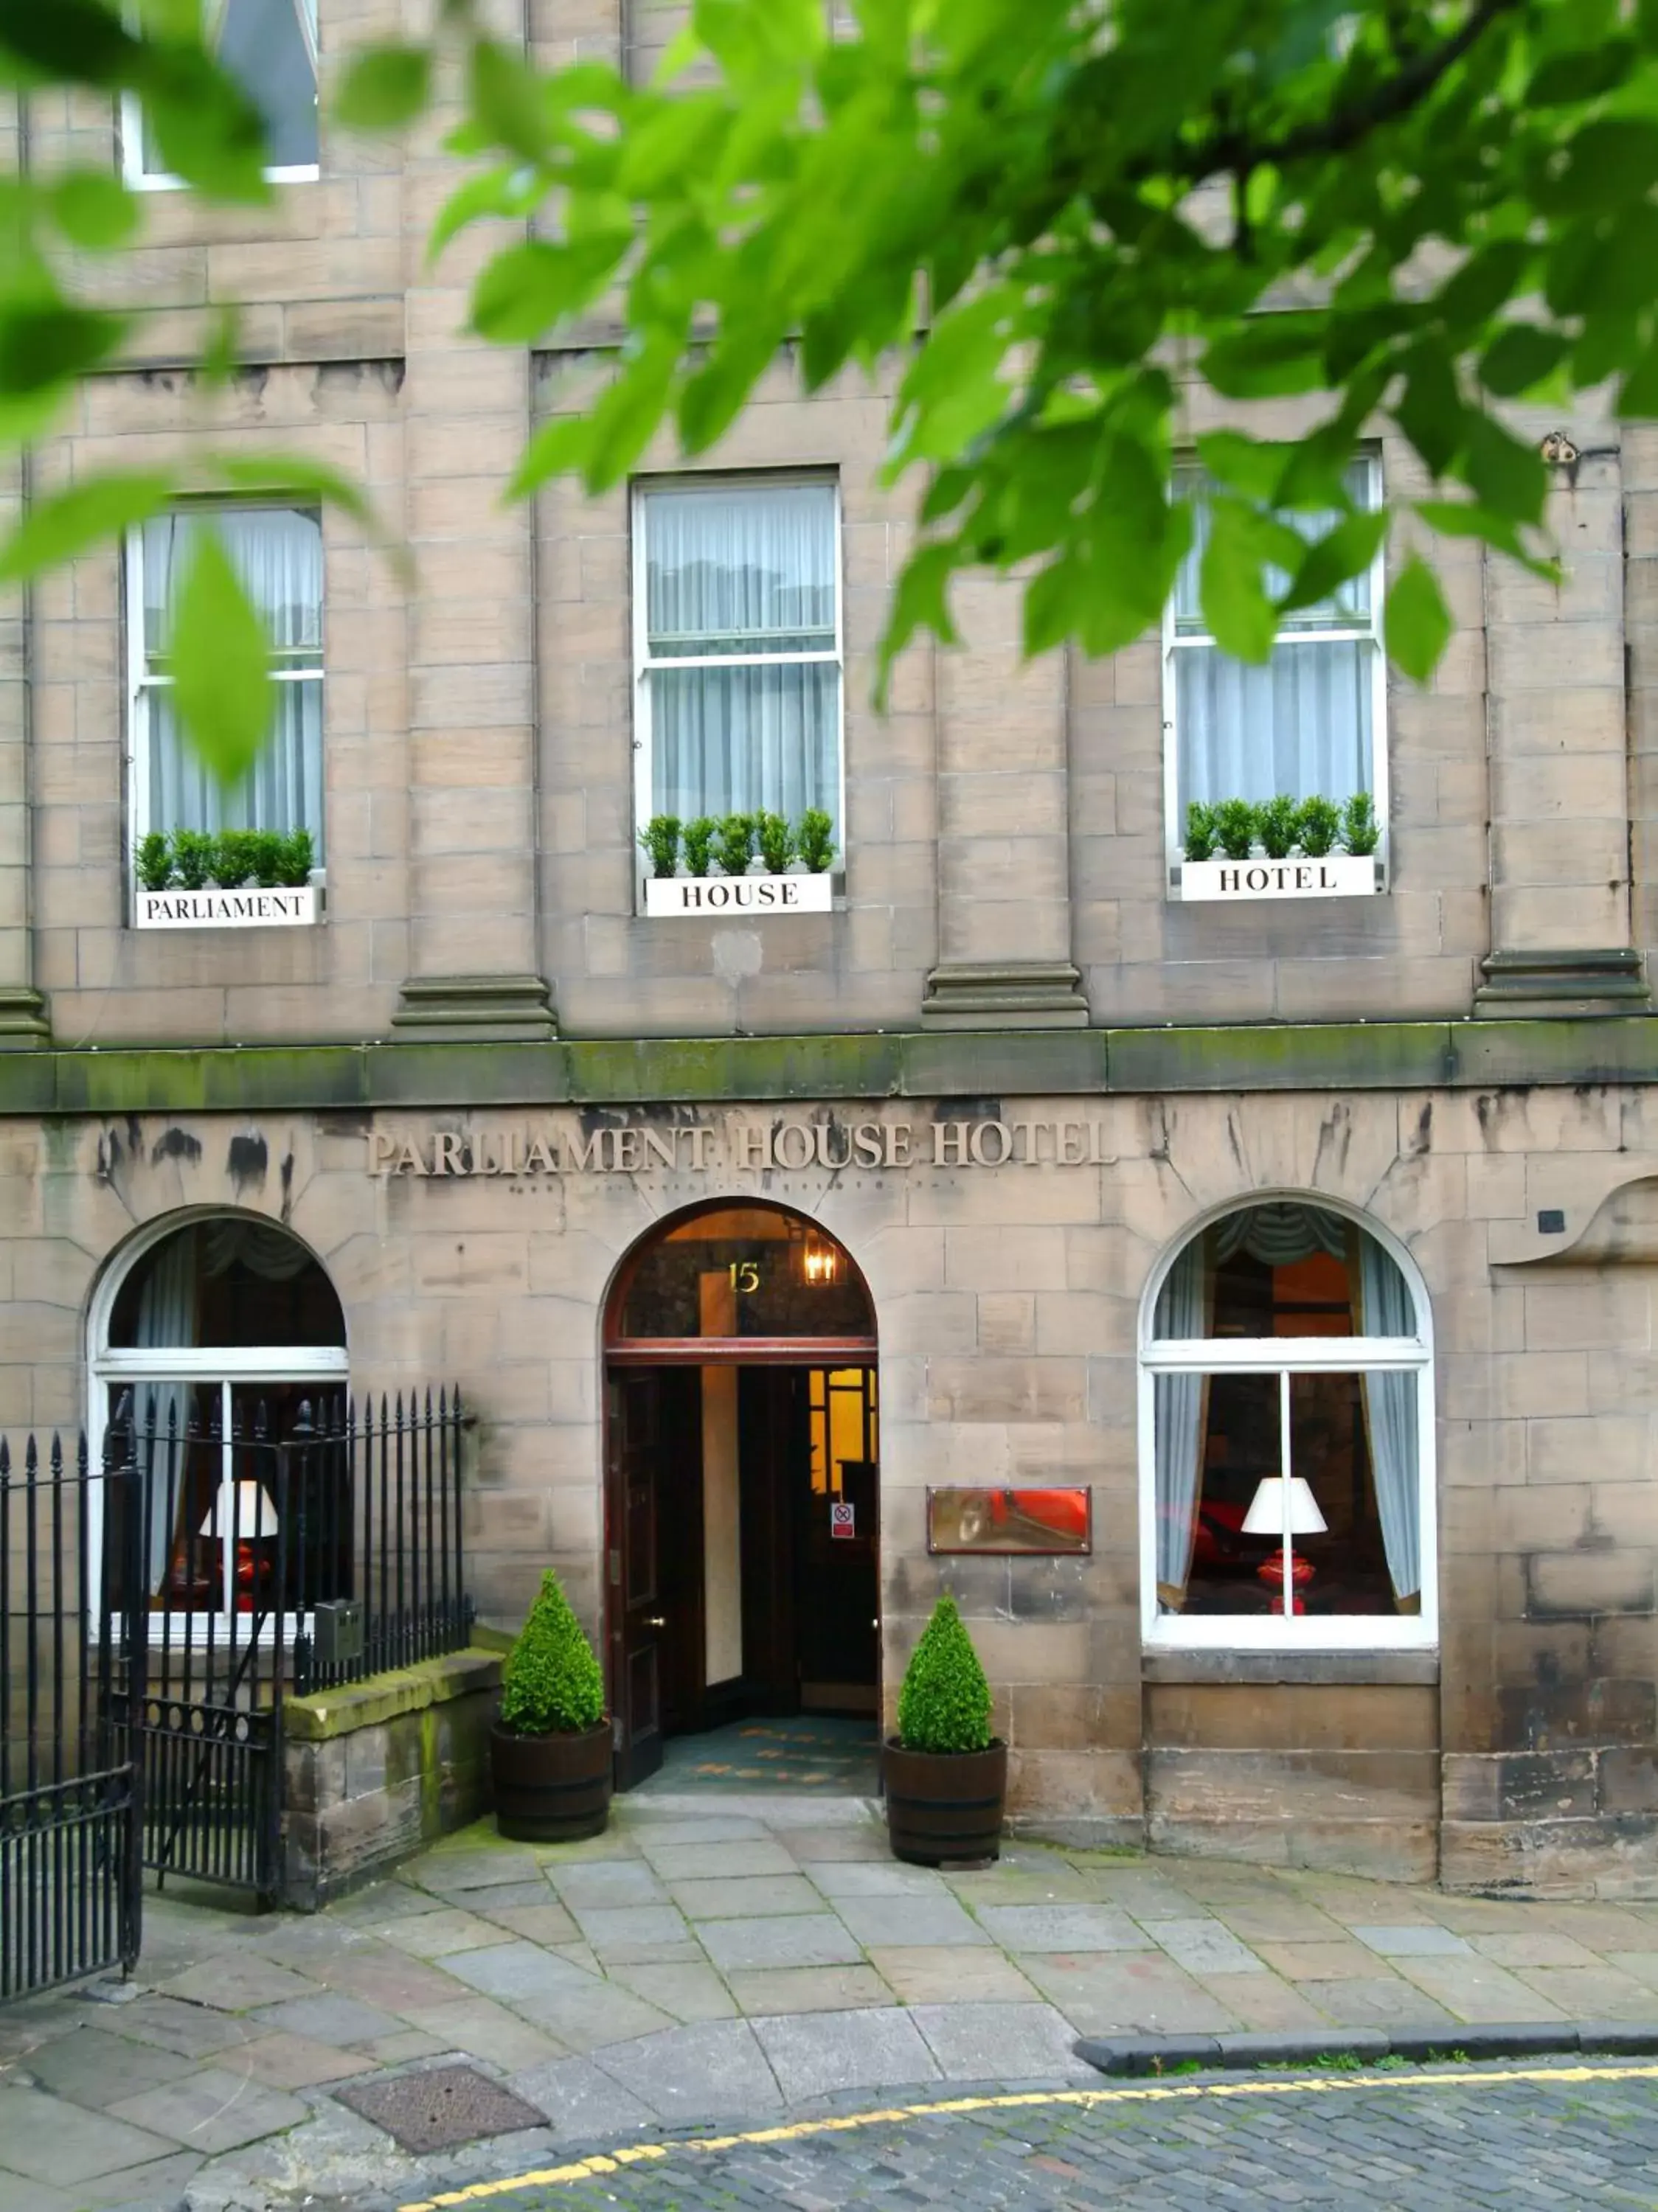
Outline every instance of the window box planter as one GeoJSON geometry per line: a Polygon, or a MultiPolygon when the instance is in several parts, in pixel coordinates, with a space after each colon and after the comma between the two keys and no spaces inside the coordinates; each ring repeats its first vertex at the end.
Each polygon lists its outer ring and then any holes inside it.
{"type": "Polygon", "coordinates": [[[777,913],[828,912],[832,908],[832,875],[826,872],[775,875],[753,873],[740,876],[646,878],[644,913],[649,917],[762,916],[777,913]]]}
{"type": "Polygon", "coordinates": [[[1369,896],[1386,890],[1385,864],[1379,854],[1332,854],[1321,858],[1181,860],[1171,864],[1171,895],[1182,902],[1223,902],[1276,899],[1369,896]]]}
{"type": "Polygon", "coordinates": [[[135,890],[134,927],[140,929],[242,928],[307,926],[319,921],[321,901],[319,885],[264,888],[254,884],[229,890],[211,886],[198,890],[135,890]]]}

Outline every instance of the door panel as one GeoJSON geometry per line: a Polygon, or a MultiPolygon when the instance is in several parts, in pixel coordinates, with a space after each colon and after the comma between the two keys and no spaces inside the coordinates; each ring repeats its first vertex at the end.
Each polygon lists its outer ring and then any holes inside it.
{"type": "Polygon", "coordinates": [[[613,1375],[607,1380],[607,1576],[610,1613],[610,1681],[615,1746],[616,1787],[627,1790],[655,1771],[662,1759],[661,1684],[658,1499],[661,1423],[661,1377],[648,1370],[613,1375]]]}
{"type": "Polygon", "coordinates": [[[612,1686],[618,1789],[631,1788],[661,1767],[665,1736],[701,1726],[704,1632],[702,1605],[699,1376],[695,1370],[626,1370],[613,1372],[607,1381],[607,1510],[612,1686]]]}

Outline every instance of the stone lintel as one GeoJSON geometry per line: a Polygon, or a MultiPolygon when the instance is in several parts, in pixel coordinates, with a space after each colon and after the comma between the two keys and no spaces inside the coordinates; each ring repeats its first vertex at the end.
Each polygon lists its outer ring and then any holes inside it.
{"type": "Polygon", "coordinates": [[[46,1002],[42,994],[25,985],[0,986],[0,1051],[38,1050],[51,1047],[52,1038],[46,1002]]]}
{"type": "Polygon", "coordinates": [[[392,1026],[412,1042],[537,1042],[555,1040],[558,1031],[549,987],[542,978],[531,975],[457,975],[410,978],[402,986],[392,1026]]]}
{"type": "Polygon", "coordinates": [[[1642,951],[1628,946],[1533,951],[1496,951],[1480,963],[1485,980],[1475,989],[1474,1012],[1482,1018],[1594,1018],[1642,1012],[1649,1009],[1650,997],[1642,951]]]}
{"type": "Polygon", "coordinates": [[[1015,962],[941,963],[930,973],[921,1017],[923,1030],[967,1030],[1074,1028],[1088,1024],[1088,1008],[1080,988],[1080,971],[1069,962],[1015,962]]]}

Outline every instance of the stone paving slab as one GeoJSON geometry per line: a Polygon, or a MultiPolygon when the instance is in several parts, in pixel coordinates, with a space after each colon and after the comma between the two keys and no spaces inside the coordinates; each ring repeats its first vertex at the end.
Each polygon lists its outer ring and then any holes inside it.
{"type": "Polygon", "coordinates": [[[808,2018],[784,2015],[759,2020],[753,2029],[777,2079],[784,2100],[792,2104],[851,2089],[876,2089],[940,2079],[941,2067],[911,2014],[903,2010],[845,2010],[808,2018]]]}
{"type": "Polygon", "coordinates": [[[594,2062],[655,2115],[672,2124],[774,2112],[783,2101],[753,2025],[743,2019],[678,2027],[643,2039],[607,2046],[594,2062]]]}
{"type": "Polygon", "coordinates": [[[140,2094],[108,2108],[113,2115],[160,2136],[168,2136],[182,2147],[212,2155],[284,2130],[308,2118],[309,2108],[292,2094],[259,2085],[245,2072],[210,2067],[140,2094]]]}
{"type": "Polygon", "coordinates": [[[144,2089],[159,2087],[194,2071],[196,2061],[164,2047],[120,2038],[95,2027],[81,2026],[28,2054],[26,2069],[35,2085],[70,2103],[95,2111],[144,2089]]]}
{"type": "Polygon", "coordinates": [[[0,2139],[6,2168],[27,2179],[70,2187],[110,2172],[155,2160],[176,2150],[175,2142],[119,2117],[83,2110],[41,2092],[19,2087],[0,2088],[0,2139]]]}
{"type": "MultiPolygon", "coordinates": [[[[946,1874],[894,1863],[878,1820],[851,1800],[620,1802],[607,1835],[567,1848],[508,1844],[481,1824],[318,1917],[259,1916],[168,1895],[147,1900],[147,1947],[132,2002],[102,2003],[61,1992],[0,2012],[0,2212],[99,2212],[104,2205],[237,2212],[255,2203],[289,2211],[326,2176],[336,2203],[409,2202],[418,2176],[388,2137],[342,2107],[332,2089],[408,2069],[469,2063],[546,2115],[527,2150],[795,2108],[802,2102],[936,2081],[1085,2080],[1070,2047],[1078,2033],[1314,2032],[1326,2026],[1445,2031],[1493,2021],[1658,2021],[1658,1905],[1459,1898],[1344,1875],[1051,1848],[1021,1838],[992,1867],[946,1874]]],[[[1172,2212],[1185,2201],[1159,2185],[1147,2203],[1172,2212]]],[[[481,2146],[454,2170],[491,2171],[481,2146]]],[[[823,2212],[808,2190],[796,2212],[823,2212]]]]}

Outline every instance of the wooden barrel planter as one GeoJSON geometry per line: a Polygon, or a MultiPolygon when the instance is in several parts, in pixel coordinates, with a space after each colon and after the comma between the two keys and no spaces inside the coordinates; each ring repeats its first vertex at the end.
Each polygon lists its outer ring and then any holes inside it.
{"type": "Polygon", "coordinates": [[[599,1834],[607,1825],[613,1779],[612,1729],[607,1720],[586,1731],[521,1735],[493,1725],[490,1739],[497,1826],[503,1838],[528,1842],[572,1842],[599,1834]]]}
{"type": "Polygon", "coordinates": [[[936,1865],[954,1861],[994,1859],[998,1856],[1006,1787],[1007,1747],[998,1740],[982,1752],[948,1754],[907,1750],[892,1738],[884,1749],[883,1773],[890,1844],[895,1857],[910,1863],[936,1865]]]}

